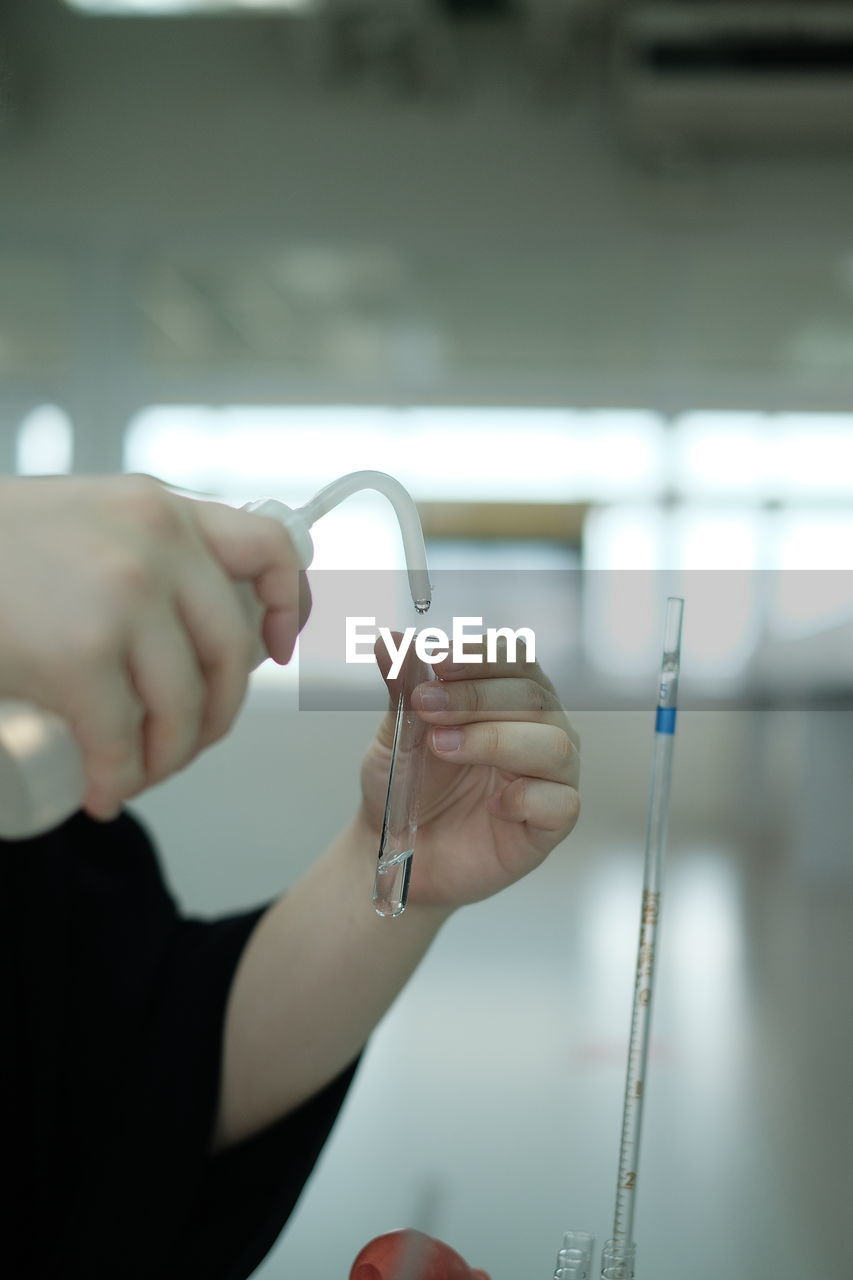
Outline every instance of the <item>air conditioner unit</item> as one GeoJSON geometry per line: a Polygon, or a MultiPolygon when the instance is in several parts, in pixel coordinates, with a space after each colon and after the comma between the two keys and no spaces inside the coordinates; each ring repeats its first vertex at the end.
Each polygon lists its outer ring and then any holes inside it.
{"type": "Polygon", "coordinates": [[[743,0],[737,4],[708,0],[660,0],[656,3],[624,0],[616,8],[613,30],[611,90],[617,121],[625,138],[640,149],[661,152],[849,148],[853,142],[853,3],[775,3],[771,0],[743,0]]]}

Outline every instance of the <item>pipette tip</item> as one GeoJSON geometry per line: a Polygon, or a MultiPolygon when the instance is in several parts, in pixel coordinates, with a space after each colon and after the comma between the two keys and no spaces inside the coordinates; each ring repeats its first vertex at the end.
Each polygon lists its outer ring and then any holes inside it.
{"type": "Polygon", "coordinates": [[[665,619],[663,651],[665,655],[677,654],[680,648],[684,600],[679,597],[668,597],[665,619]]]}

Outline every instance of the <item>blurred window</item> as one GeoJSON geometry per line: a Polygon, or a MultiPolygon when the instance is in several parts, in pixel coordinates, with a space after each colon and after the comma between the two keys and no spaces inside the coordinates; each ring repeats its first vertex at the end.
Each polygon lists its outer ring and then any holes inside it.
{"type": "Polygon", "coordinates": [[[688,497],[739,496],[754,501],[769,497],[773,479],[770,466],[772,440],[767,415],[758,413],[712,412],[696,412],[684,415],[675,421],[673,435],[675,482],[680,492],[688,497]]]}
{"type": "Polygon", "coordinates": [[[396,408],[365,406],[224,406],[153,406],[138,413],[129,425],[125,449],[125,468],[150,472],[187,487],[214,490],[227,497],[276,490],[302,501],[334,477],[356,469],[373,468],[393,473],[419,500],[498,500],[542,502],[609,501],[655,497],[663,464],[664,427],[660,416],[644,411],[464,408],[396,408]]]}
{"type": "Polygon", "coordinates": [[[30,411],[19,425],[16,444],[16,472],[21,475],[67,474],[71,470],[73,458],[73,426],[70,418],[64,410],[53,404],[43,404],[30,411]]]}
{"type": "Polygon", "coordinates": [[[853,414],[779,414],[773,422],[775,439],[774,451],[776,487],[780,497],[794,501],[814,499],[840,499],[849,506],[853,501],[853,414]]]}
{"type": "Polygon", "coordinates": [[[853,414],[778,414],[723,412],[694,412],[678,418],[674,424],[675,485],[685,497],[738,496],[753,503],[764,500],[782,501],[840,499],[850,502],[853,471],[853,414]]]}
{"type": "MultiPolygon", "coordinates": [[[[547,569],[584,567],[582,623],[586,653],[603,675],[633,679],[653,669],[659,657],[659,606],[665,594],[690,592],[684,632],[695,676],[724,682],[748,671],[763,636],[820,627],[852,615],[853,591],[839,573],[831,591],[803,593],[791,575],[761,571],[848,570],[853,552],[853,415],[695,411],[669,421],[648,410],[350,406],[163,406],[146,407],[131,420],[125,441],[125,466],[238,504],[268,494],[298,506],[330,480],[350,470],[379,469],[397,476],[421,506],[432,558],[438,567],[547,569]]],[[[383,498],[366,492],[347,501],[345,514],[332,513],[314,529],[316,568],[401,568],[399,533],[392,511],[383,498]]]]}

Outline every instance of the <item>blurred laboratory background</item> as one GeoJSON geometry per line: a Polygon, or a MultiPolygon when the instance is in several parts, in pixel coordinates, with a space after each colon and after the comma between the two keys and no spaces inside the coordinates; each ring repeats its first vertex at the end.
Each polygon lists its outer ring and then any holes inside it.
{"type": "MultiPolygon", "coordinates": [[[[574,835],[526,882],[455,917],[372,1040],[343,1115],[290,1225],[257,1275],[341,1280],[369,1237],[408,1224],[441,1236],[496,1280],[547,1280],[565,1229],[610,1235],[642,872],[643,830],[664,595],[686,596],[683,682],[636,1223],[638,1277],[850,1280],[853,1108],[853,3],[789,0],[5,0],[0,13],[0,471],[9,474],[146,472],[236,504],[270,494],[295,505],[347,470],[376,467],[401,479],[419,503],[435,570],[479,571],[463,612],[498,616],[511,581],[546,609],[551,647],[542,656],[583,737],[582,815],[574,835]]],[[[189,913],[216,914],[274,897],[305,869],[358,803],[358,768],[376,713],[300,709],[297,658],[289,668],[261,667],[231,736],[133,806],[155,833],[174,890],[189,913]]],[[[399,533],[382,497],[352,498],[316,528],[316,595],[326,570],[400,569],[399,533]]]]}

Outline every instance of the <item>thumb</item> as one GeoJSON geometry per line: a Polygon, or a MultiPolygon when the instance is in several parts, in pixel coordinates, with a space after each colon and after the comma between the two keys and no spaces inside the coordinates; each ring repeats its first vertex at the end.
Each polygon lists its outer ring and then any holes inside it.
{"type": "Polygon", "coordinates": [[[229,577],[238,581],[251,581],[254,595],[260,603],[263,615],[263,632],[266,649],[278,663],[289,662],[298,635],[310,614],[311,598],[305,573],[300,568],[296,551],[285,527],[273,517],[234,509],[225,504],[184,499],[188,505],[202,539],[229,577]]]}

